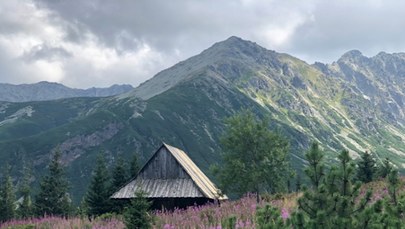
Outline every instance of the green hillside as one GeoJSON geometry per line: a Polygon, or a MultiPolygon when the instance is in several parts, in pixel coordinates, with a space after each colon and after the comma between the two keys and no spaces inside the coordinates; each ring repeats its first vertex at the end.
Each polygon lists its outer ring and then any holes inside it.
{"type": "Polygon", "coordinates": [[[298,169],[302,166],[302,155],[311,140],[316,140],[326,147],[329,160],[335,160],[337,151],[347,148],[354,157],[360,152],[370,149],[379,158],[389,157],[402,170],[405,164],[405,103],[403,75],[399,68],[389,67],[390,61],[395,61],[395,66],[405,65],[403,56],[363,58],[357,53],[347,53],[338,61],[328,65],[319,63],[311,65],[291,56],[267,50],[254,43],[231,36],[228,40],[216,44],[202,53],[161,72],[131,92],[114,97],[102,98],[76,98],[53,101],[18,103],[0,103],[0,164],[9,163],[13,166],[13,173],[18,182],[20,168],[24,161],[32,165],[36,179],[42,174],[52,151],[61,150],[71,184],[74,200],[78,202],[86,189],[97,154],[104,150],[111,165],[119,154],[128,159],[135,151],[143,163],[163,141],[185,150],[201,169],[210,177],[209,165],[218,161],[220,152],[219,139],[223,129],[223,120],[241,109],[251,109],[260,117],[269,117],[272,128],[286,136],[291,144],[291,159],[294,167],[298,169]]]}

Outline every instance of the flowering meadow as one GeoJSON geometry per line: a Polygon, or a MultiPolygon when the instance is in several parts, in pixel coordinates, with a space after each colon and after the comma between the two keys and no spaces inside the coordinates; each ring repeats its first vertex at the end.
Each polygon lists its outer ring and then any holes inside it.
{"type": "Polygon", "coordinates": [[[271,199],[262,199],[258,204],[256,200],[256,196],[252,195],[248,195],[236,201],[230,201],[219,204],[209,204],[202,206],[194,206],[184,210],[179,209],[172,211],[161,211],[155,212],[155,216],[156,216],[154,228],[163,228],[167,229],[182,228],[205,228],[214,229],[221,228],[224,223],[231,218],[234,218],[235,228],[255,228],[255,217],[256,209],[263,206],[268,203],[281,209],[282,217],[288,219],[290,211],[296,208],[296,200],[297,194],[289,194],[273,200],[271,199]]]}
{"type": "Polygon", "coordinates": [[[0,226],[1,229],[124,229],[125,226],[122,220],[116,218],[104,219],[95,219],[91,220],[87,218],[78,218],[80,217],[65,219],[67,218],[55,217],[45,217],[43,218],[35,219],[19,220],[15,220],[7,222],[1,225],[0,226]]]}
{"type": "MultiPolygon", "coordinates": [[[[168,229],[181,228],[220,228],[226,219],[233,217],[235,221],[236,228],[255,228],[255,214],[257,206],[264,206],[268,201],[262,200],[256,204],[256,196],[252,195],[248,195],[236,201],[229,201],[219,204],[209,204],[202,206],[193,206],[186,209],[177,209],[173,211],[158,211],[154,212],[154,223],[153,228],[164,228],[168,229]]],[[[0,229],[68,229],[72,228],[83,229],[123,229],[125,226],[122,220],[117,218],[101,219],[97,218],[92,220],[78,217],[69,219],[57,217],[44,217],[44,218],[24,220],[13,220],[0,225],[0,229]]],[[[270,203],[281,208],[284,217],[288,217],[291,207],[295,207],[295,204],[291,202],[291,198],[283,198],[285,199],[270,200],[270,203]]]]}
{"type": "MultiPolygon", "coordinates": [[[[299,193],[288,194],[269,196],[265,196],[257,203],[255,195],[248,195],[238,200],[224,202],[220,204],[209,204],[202,206],[193,206],[186,209],[176,209],[173,211],[157,211],[153,212],[154,218],[153,228],[175,229],[180,228],[193,228],[216,229],[222,228],[228,222],[234,223],[234,228],[256,228],[255,221],[256,209],[269,204],[280,209],[281,216],[284,220],[290,217],[291,213],[297,209],[297,199],[303,194],[299,193]]],[[[77,217],[73,218],[47,217],[37,219],[21,220],[15,220],[4,223],[0,225],[0,229],[83,229],[124,229],[125,227],[122,219],[116,216],[105,219],[101,218],[90,219],[77,217]]],[[[388,190],[387,183],[383,181],[375,181],[362,186],[360,193],[364,194],[369,189],[373,189],[372,203],[383,198],[388,195],[388,190]]],[[[404,180],[401,178],[402,182],[400,193],[405,192],[404,180]]]]}

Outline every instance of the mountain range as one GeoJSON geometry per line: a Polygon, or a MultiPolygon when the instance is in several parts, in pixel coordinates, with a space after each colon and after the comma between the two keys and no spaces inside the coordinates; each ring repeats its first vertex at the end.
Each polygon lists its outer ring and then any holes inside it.
{"type": "Polygon", "coordinates": [[[108,88],[100,88],[78,89],[70,88],[58,83],[54,83],[43,81],[38,83],[32,84],[23,84],[17,85],[0,83],[0,101],[13,102],[43,101],[77,97],[106,97],[121,94],[129,91],[134,88],[130,85],[114,85],[108,88]]]}
{"type": "Polygon", "coordinates": [[[133,90],[119,95],[103,98],[86,97],[44,101],[14,103],[10,102],[0,102],[0,162],[13,164],[13,173],[18,181],[18,174],[24,161],[32,164],[35,178],[42,174],[52,152],[58,149],[62,152],[68,175],[71,181],[73,197],[77,202],[86,190],[97,153],[104,151],[111,166],[119,155],[127,159],[135,152],[143,163],[163,141],[184,150],[209,177],[209,165],[220,160],[220,151],[219,139],[224,129],[224,119],[243,109],[251,110],[260,117],[268,117],[272,129],[286,136],[291,145],[291,160],[294,168],[300,169],[304,162],[303,155],[311,141],[318,141],[327,152],[327,160],[334,161],[339,150],[348,149],[354,158],[368,149],[379,161],[388,156],[401,171],[405,166],[405,53],[388,54],[383,52],[373,57],[366,57],[358,51],[349,51],[332,64],[316,63],[311,65],[290,55],[268,50],[252,42],[236,37],[231,38],[215,44],[201,53],[162,71],[133,90]]]}

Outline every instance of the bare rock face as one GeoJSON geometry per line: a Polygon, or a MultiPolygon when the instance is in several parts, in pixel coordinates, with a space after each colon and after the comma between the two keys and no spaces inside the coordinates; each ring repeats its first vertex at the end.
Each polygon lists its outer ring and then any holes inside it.
{"type": "Polygon", "coordinates": [[[94,132],[90,134],[84,135],[78,135],[73,137],[66,140],[55,148],[54,147],[53,151],[60,150],[62,153],[62,160],[65,165],[69,164],[84,154],[88,148],[93,147],[99,146],[108,140],[112,138],[123,128],[123,124],[119,123],[109,123],[101,129],[94,132]]]}

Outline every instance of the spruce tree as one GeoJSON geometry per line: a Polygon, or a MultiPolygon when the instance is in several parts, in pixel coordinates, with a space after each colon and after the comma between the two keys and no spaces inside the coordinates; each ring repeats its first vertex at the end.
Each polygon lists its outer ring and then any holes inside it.
{"type": "Polygon", "coordinates": [[[152,228],[152,221],[153,219],[150,213],[148,212],[151,206],[151,204],[145,197],[145,193],[141,192],[136,192],[135,194],[135,198],[132,199],[131,202],[130,206],[125,209],[124,214],[124,221],[127,229],[128,228],[147,229],[152,228]]]}
{"type": "MultiPolygon", "coordinates": [[[[128,167],[122,157],[118,157],[115,164],[112,175],[112,184],[111,191],[112,189],[111,195],[115,192],[119,190],[122,186],[128,182],[129,178],[129,172],[127,168],[128,167]]],[[[113,207],[112,205],[112,210],[117,213],[121,213],[125,206],[126,202],[118,200],[111,200],[113,207]]]]}
{"type": "Polygon", "coordinates": [[[106,164],[104,154],[102,153],[98,155],[98,156],[95,168],[93,172],[92,178],[87,192],[85,198],[88,214],[93,216],[97,216],[112,211],[110,197],[112,193],[111,189],[111,185],[110,178],[106,164]]]}
{"type": "Polygon", "coordinates": [[[116,191],[129,180],[129,177],[126,163],[122,157],[118,157],[114,166],[112,177],[112,191],[114,192],[116,191]]]}
{"type": "Polygon", "coordinates": [[[130,163],[130,178],[133,178],[138,174],[139,170],[140,170],[138,157],[136,153],[134,153],[130,163]]]}
{"type": "Polygon", "coordinates": [[[66,178],[63,166],[61,162],[61,154],[58,150],[53,155],[53,156],[48,167],[49,170],[47,175],[44,176],[40,183],[40,190],[38,194],[35,199],[35,208],[36,214],[40,216],[47,215],[52,215],[65,216],[69,214],[71,210],[71,201],[68,194],[69,186],[68,182],[66,178]]]}
{"type": "Polygon", "coordinates": [[[366,151],[365,153],[361,154],[360,158],[357,162],[357,166],[356,179],[364,183],[366,183],[370,182],[375,178],[376,174],[376,164],[375,160],[372,156],[371,154],[366,151]]]}
{"type": "Polygon", "coordinates": [[[31,217],[33,214],[33,209],[31,197],[31,193],[30,184],[31,174],[30,170],[28,166],[24,166],[23,169],[23,177],[22,182],[20,186],[19,191],[21,195],[22,201],[19,205],[18,210],[18,215],[19,217],[24,219],[25,218],[31,217]]]}
{"type": "Polygon", "coordinates": [[[10,220],[14,218],[15,218],[15,212],[16,208],[15,201],[16,201],[15,196],[15,192],[14,188],[10,174],[11,167],[8,165],[6,165],[5,171],[0,184],[0,222],[2,222],[10,220]]]}
{"type": "Polygon", "coordinates": [[[82,198],[81,202],[80,203],[77,207],[75,213],[75,215],[82,217],[86,216],[88,212],[88,209],[87,204],[85,198],[82,198]]]}

